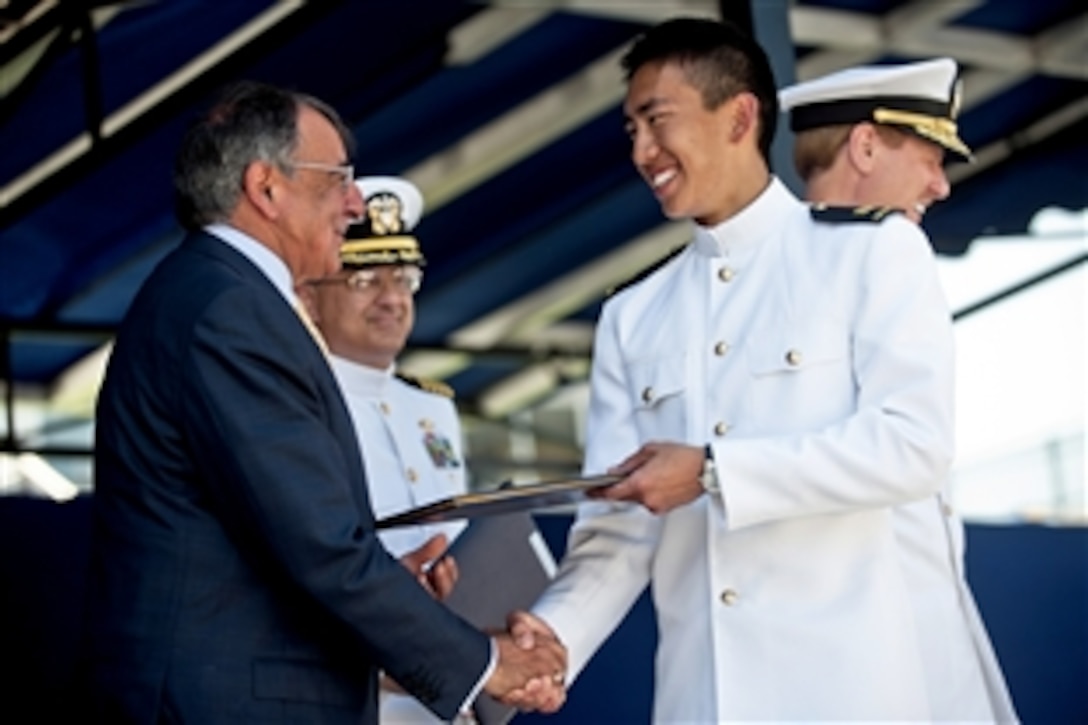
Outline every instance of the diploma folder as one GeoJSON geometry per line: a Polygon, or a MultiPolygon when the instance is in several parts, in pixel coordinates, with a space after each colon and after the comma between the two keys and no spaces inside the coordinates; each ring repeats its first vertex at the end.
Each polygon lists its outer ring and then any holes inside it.
{"type": "MultiPolygon", "coordinates": [[[[454,588],[445,601],[447,606],[471,624],[481,630],[506,630],[506,616],[513,610],[530,608],[554,576],[556,564],[531,515],[527,510],[475,519],[451,544],[447,553],[457,561],[460,576],[454,588]]],[[[471,706],[480,725],[504,725],[517,714],[517,709],[503,704],[482,692],[471,706]]]]}
{"type": "Polygon", "coordinates": [[[474,492],[446,498],[384,518],[376,522],[377,528],[422,524],[497,515],[575,503],[585,500],[588,491],[606,487],[620,481],[623,476],[603,475],[591,477],[562,479],[531,484],[516,485],[507,483],[492,491],[474,492]]]}

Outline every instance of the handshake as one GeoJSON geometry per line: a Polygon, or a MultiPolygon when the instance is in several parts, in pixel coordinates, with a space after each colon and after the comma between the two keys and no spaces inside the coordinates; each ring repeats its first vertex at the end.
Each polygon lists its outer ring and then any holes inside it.
{"type": "MultiPolygon", "coordinates": [[[[518,610],[507,615],[507,631],[489,631],[497,649],[498,659],[494,670],[482,690],[501,704],[524,711],[556,712],[566,700],[567,651],[549,625],[529,612],[518,610]]],[[[402,556],[400,561],[429,593],[440,601],[447,600],[461,575],[455,558],[446,555],[447,540],[444,534],[438,534],[417,549],[402,556]]]]}
{"type": "Polygon", "coordinates": [[[524,711],[556,712],[566,700],[567,651],[564,645],[559,641],[554,632],[544,621],[526,611],[517,611],[510,614],[507,621],[508,631],[492,634],[498,649],[498,663],[493,673],[484,686],[484,691],[500,702],[524,711]]]}

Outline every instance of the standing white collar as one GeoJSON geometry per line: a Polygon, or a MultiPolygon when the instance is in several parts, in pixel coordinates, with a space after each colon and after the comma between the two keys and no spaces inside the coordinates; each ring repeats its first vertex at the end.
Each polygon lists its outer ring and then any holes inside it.
{"type": "Polygon", "coordinates": [[[385,396],[393,378],[394,369],[392,365],[385,369],[379,369],[364,365],[333,354],[330,358],[330,363],[345,393],[368,398],[380,398],[385,396]]]}
{"type": "Polygon", "coordinates": [[[695,226],[694,249],[700,254],[711,257],[744,255],[762,240],[779,229],[785,223],[791,209],[802,205],[779,179],[772,175],[765,189],[747,206],[731,217],[713,227],[695,226]]]}

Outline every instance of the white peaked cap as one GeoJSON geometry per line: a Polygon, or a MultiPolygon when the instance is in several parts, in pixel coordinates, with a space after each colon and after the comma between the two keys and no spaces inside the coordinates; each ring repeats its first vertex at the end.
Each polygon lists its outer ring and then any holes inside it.
{"type": "Polygon", "coordinates": [[[790,127],[795,132],[831,125],[871,122],[900,127],[939,145],[967,159],[971,156],[970,150],[959,137],[955,120],[959,110],[960,92],[957,62],[950,57],[912,63],[853,67],[784,88],[778,93],[782,110],[790,113],[790,127]]]}
{"type": "Polygon", "coordinates": [[[356,178],[355,182],[365,202],[380,194],[391,195],[399,199],[401,206],[405,231],[410,231],[414,229],[421,219],[424,208],[423,197],[418,187],[413,183],[405,178],[393,176],[368,176],[356,178]]]}
{"type": "Polygon", "coordinates": [[[364,201],[365,209],[363,218],[348,228],[341,250],[341,262],[346,267],[359,267],[388,264],[424,264],[425,260],[413,232],[423,213],[423,197],[417,186],[404,178],[392,176],[369,176],[357,178],[355,183],[364,201]]]}

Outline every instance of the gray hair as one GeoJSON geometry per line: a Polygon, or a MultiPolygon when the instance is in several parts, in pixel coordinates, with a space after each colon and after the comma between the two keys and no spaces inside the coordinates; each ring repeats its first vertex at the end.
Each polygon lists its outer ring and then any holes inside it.
{"type": "Polygon", "coordinates": [[[310,107],[328,119],[338,131],[350,155],[354,149],[353,137],[333,108],[312,96],[255,82],[242,82],[227,88],[215,105],[189,129],[176,156],[173,177],[176,216],[183,227],[191,230],[228,219],[240,200],[245,171],[254,160],[272,163],[288,174],[293,173],[289,162],[298,142],[298,115],[301,107],[310,107]]]}

